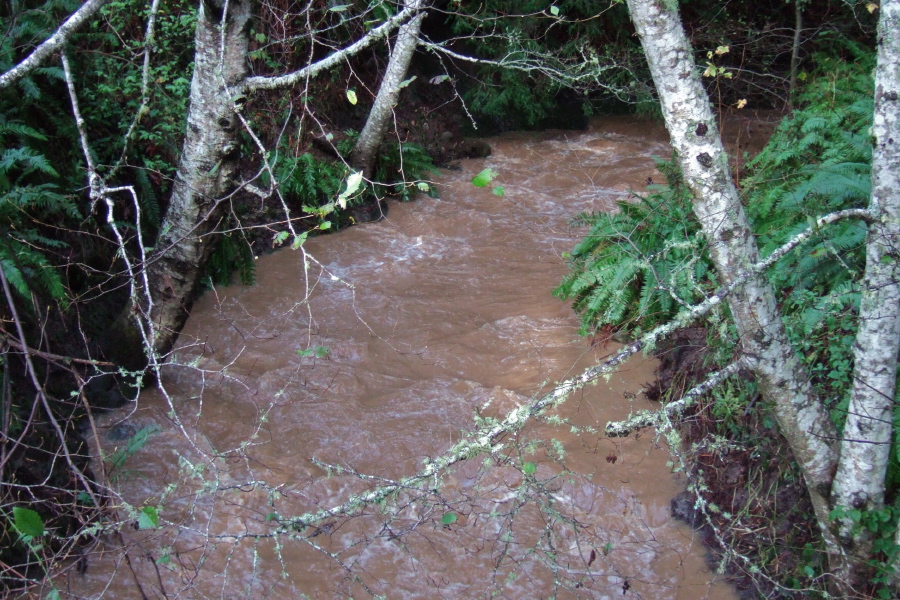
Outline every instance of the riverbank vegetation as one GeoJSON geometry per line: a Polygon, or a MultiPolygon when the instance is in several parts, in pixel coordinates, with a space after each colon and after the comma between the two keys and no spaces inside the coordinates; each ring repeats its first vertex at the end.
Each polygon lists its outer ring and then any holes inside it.
{"type": "MultiPolygon", "coordinates": [[[[809,503],[802,503],[802,486],[789,454],[770,438],[778,431],[771,409],[752,382],[734,382],[721,387],[691,410],[684,425],[687,444],[683,461],[690,473],[692,491],[705,501],[695,507],[696,495],[681,514],[694,525],[705,526],[706,517],[715,523],[718,540],[711,530],[707,542],[716,548],[732,569],[742,573],[766,594],[814,589],[827,568],[816,544],[809,503]],[[751,560],[745,563],[728,554],[736,550],[751,560]],[[754,531],[746,541],[738,531],[754,531]],[[793,513],[778,514],[790,505],[793,513]]],[[[697,219],[691,211],[691,195],[676,164],[668,161],[658,164],[667,181],[646,196],[621,202],[619,212],[582,215],[574,224],[588,228],[583,242],[573,249],[571,273],[556,291],[560,297],[574,300],[586,335],[618,331],[634,337],[672,319],[685,306],[694,304],[720,287],[697,219]]],[[[810,226],[808,221],[834,211],[866,207],[870,193],[871,148],[868,142],[874,92],[870,75],[875,55],[860,50],[852,62],[818,57],[822,68],[810,74],[796,101],[797,108],[783,120],[762,152],[750,161],[740,189],[764,257],[810,226]]],[[[792,344],[804,358],[817,394],[825,403],[838,430],[844,424],[851,389],[852,347],[856,337],[866,226],[849,220],[821,230],[801,248],[774,263],[767,275],[774,286],[792,344]]],[[[665,361],[664,398],[676,400],[708,375],[733,362],[741,344],[724,308],[692,323],[693,327],[658,348],[665,361]]],[[[898,467],[895,432],[887,485],[888,505],[896,499],[898,467]]],[[[887,565],[894,554],[890,547],[876,558],[887,565]]]]}
{"type": "MultiPolygon", "coordinates": [[[[874,385],[856,372],[874,341],[865,338],[860,327],[860,302],[865,286],[876,295],[888,293],[880,284],[874,290],[866,254],[873,242],[860,209],[867,207],[872,193],[873,53],[848,43],[848,60],[816,55],[818,66],[795,99],[797,107],[782,123],[740,182],[741,199],[763,257],[773,256],[765,276],[773,290],[789,343],[798,357],[818,410],[831,417],[822,425],[802,424],[803,432],[788,432],[792,419],[756,369],[761,354],[744,363],[751,346],[739,314],[747,300],[728,296],[730,302],[682,324],[702,328],[675,335],[694,348],[685,352],[670,340],[659,348],[664,353],[684,352],[684,368],[671,364],[668,392],[678,411],[688,409],[686,442],[673,430],[670,440],[683,449],[681,464],[690,474],[692,496],[678,500],[676,512],[703,529],[722,561],[767,597],[835,593],[864,597],[892,597],[893,570],[896,559],[897,437],[895,402],[896,348],[888,359],[889,386],[877,394],[887,401],[883,412],[858,407],[859,384],[874,385]],[[853,442],[881,446],[883,460],[875,472],[854,474],[876,482],[877,491],[853,493],[848,505],[836,479],[827,510],[816,506],[812,460],[797,454],[811,451],[796,436],[819,436],[828,446],[843,438],[841,462],[850,458],[854,450],[846,444],[850,422],[887,419],[885,437],[868,437],[873,425],[854,426],[853,442]],[[684,390],[697,386],[711,395],[695,405],[683,398],[684,390]],[[777,430],[784,434],[793,456],[770,439],[777,430]],[[825,226],[824,215],[862,216],[825,226]],[[733,381],[722,378],[744,370],[758,377],[733,381]],[[799,236],[806,239],[789,253],[781,252],[799,236]]],[[[576,222],[592,226],[585,239],[573,252],[572,273],[556,291],[560,296],[574,299],[588,333],[599,327],[624,330],[638,337],[729,284],[718,261],[709,251],[710,232],[701,235],[705,210],[698,209],[699,195],[713,193],[694,182],[688,191],[679,164],[661,164],[670,184],[610,215],[585,215],[576,222]],[[627,299],[624,311],[616,300],[627,299]]],[[[733,226],[724,218],[716,227],[726,230],[733,226]]],[[[884,343],[896,345],[895,332],[884,343]]],[[[829,486],[833,471],[821,481],[829,486]]]]}
{"type": "MultiPolygon", "coordinates": [[[[2,452],[0,456],[0,579],[4,590],[27,588],[60,564],[78,566],[99,538],[130,522],[149,529],[159,523],[156,508],[119,505],[102,460],[90,461],[93,412],[132,400],[141,386],[157,383],[195,297],[210,285],[253,281],[254,257],[283,244],[301,252],[307,237],[382,217],[385,197],[411,199],[416,193],[434,193],[433,168],[490,151],[464,135],[527,127],[585,127],[589,116],[603,111],[663,115],[625,4],[497,0],[311,2],[302,7],[240,1],[133,0],[33,1],[1,7],[0,70],[0,216],[2,452]],[[412,46],[403,65],[397,59],[404,36],[412,46]]],[[[874,3],[731,3],[726,10],[691,1],[681,3],[709,95],[722,110],[791,109],[765,149],[745,165],[738,190],[763,257],[801,235],[810,239],[772,263],[766,272],[789,342],[836,437],[844,431],[854,392],[861,307],[865,298],[871,214],[822,224],[823,215],[871,208],[874,27],[882,9],[874,3]]],[[[897,548],[898,433],[892,428],[881,499],[862,496],[858,506],[831,500],[831,525],[820,531],[806,515],[823,513],[807,502],[804,460],[772,440],[783,423],[777,404],[752,377],[722,384],[687,411],[681,459],[692,483],[687,518],[701,526],[728,566],[766,595],[834,592],[835,551],[826,538],[831,529],[858,571],[839,575],[855,594],[889,597],[897,548]],[[726,503],[724,485],[748,490],[726,503]],[[775,518],[787,502],[795,512],[775,518]]],[[[555,293],[576,303],[586,336],[621,331],[634,340],[677,320],[692,329],[657,347],[674,353],[679,338],[702,347],[689,376],[665,383],[672,397],[743,359],[749,339],[724,303],[692,320],[679,316],[728,284],[712,255],[709,231],[693,212],[699,190],[674,157],[658,163],[667,181],[609,214],[584,214],[575,219],[588,233],[571,254],[572,271],[555,293]]],[[[701,123],[695,135],[703,138],[714,123],[701,123]]],[[[538,402],[529,417],[554,404],[538,402]]]]}

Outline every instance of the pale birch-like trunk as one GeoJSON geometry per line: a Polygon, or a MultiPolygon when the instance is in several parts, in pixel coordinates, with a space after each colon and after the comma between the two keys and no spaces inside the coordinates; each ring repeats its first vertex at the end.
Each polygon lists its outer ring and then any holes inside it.
{"type": "Polygon", "coordinates": [[[224,199],[237,188],[238,133],[240,125],[234,108],[233,89],[243,84],[248,72],[247,58],[250,0],[202,0],[199,7],[195,38],[195,57],[185,138],[169,205],[148,271],[152,304],[147,312],[154,329],[153,350],[162,356],[170,351],[188,315],[207,259],[212,247],[211,236],[224,212],[224,199]]]}
{"type": "Polygon", "coordinates": [[[171,350],[187,318],[213,244],[214,230],[225,213],[227,201],[238,188],[239,133],[241,125],[237,112],[237,98],[258,90],[286,88],[303,82],[337,65],[383,38],[409,18],[413,11],[406,8],[350,45],[296,71],[284,75],[247,77],[248,23],[251,16],[250,0],[201,0],[195,39],[195,61],[185,139],[170,203],[163,222],[159,239],[147,270],[151,301],[144,309],[144,315],[153,326],[151,350],[162,358],[171,350]]]}
{"type": "MultiPolygon", "coordinates": [[[[631,16],[642,43],[660,99],[667,127],[686,181],[694,195],[693,208],[710,243],[710,253],[722,283],[727,285],[734,277],[749,270],[759,259],[758,249],[729,171],[727,160],[707,96],[701,84],[689,44],[676,11],[661,0],[628,0],[631,16]]],[[[728,301],[741,340],[743,353],[756,377],[761,394],[773,403],[780,428],[800,466],[831,554],[839,556],[840,550],[828,530],[828,493],[836,465],[837,453],[831,444],[835,434],[831,421],[816,397],[805,373],[787,338],[772,288],[762,273],[750,277],[745,284],[730,295],[728,301]]]]}
{"type": "MultiPolygon", "coordinates": [[[[881,2],[875,87],[875,107],[873,128],[872,183],[870,210],[873,220],[868,232],[866,262],[860,311],[859,328],[854,349],[854,380],[841,444],[839,465],[832,491],[833,506],[875,511],[883,507],[887,469],[889,460],[900,338],[900,0],[881,2]]],[[[871,546],[864,531],[852,532],[852,522],[845,520],[839,527],[842,540],[861,561],[869,558],[871,546]]]]}
{"type": "MultiPolygon", "coordinates": [[[[427,13],[421,12],[399,28],[398,35],[389,59],[388,65],[366,123],[351,153],[350,162],[353,168],[362,172],[366,178],[371,177],[375,159],[388,127],[392,120],[394,107],[397,102],[401,89],[400,85],[405,79],[415,50],[418,43],[421,24],[427,13]]],[[[419,11],[424,7],[424,0],[406,0],[405,5],[408,10],[419,11]]]]}

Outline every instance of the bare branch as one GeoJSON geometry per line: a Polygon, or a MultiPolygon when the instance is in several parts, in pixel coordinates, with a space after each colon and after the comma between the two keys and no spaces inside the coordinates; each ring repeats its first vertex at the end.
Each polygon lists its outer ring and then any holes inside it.
{"type": "MultiPolygon", "coordinates": [[[[443,471],[451,466],[481,453],[495,454],[504,447],[502,440],[509,434],[521,430],[529,420],[564,402],[571,393],[615,370],[633,355],[679,328],[685,326],[719,306],[730,293],[750,278],[765,270],[790,250],[811,237],[817,228],[812,228],[799,234],[749,270],[734,277],[731,283],[699,304],[681,311],[673,320],[650,331],[609,358],[575,377],[559,383],[551,392],[509,412],[503,420],[485,425],[475,430],[451,448],[442,456],[426,463],[426,467],[417,474],[358,495],[337,506],[279,521],[280,527],[276,533],[293,532],[323,520],[341,515],[348,515],[404,489],[417,488],[435,478],[443,471]]],[[[686,393],[679,401],[671,403],[658,413],[640,414],[625,422],[622,427],[607,428],[607,433],[612,436],[626,435],[635,429],[654,425],[663,417],[682,411],[694,400],[743,368],[750,367],[750,358],[744,357],[712,375],[705,381],[686,393]]],[[[846,218],[858,218],[869,219],[869,212],[860,208],[830,214],[820,218],[816,227],[846,218]]],[[[344,468],[331,466],[335,473],[344,468]]]]}
{"type": "Polygon", "coordinates": [[[27,57],[16,66],[0,76],[0,89],[6,88],[36,68],[52,54],[63,47],[77,30],[102,7],[110,0],[89,0],[60,26],[53,35],[41,44],[27,57]]]}
{"type": "Polygon", "coordinates": [[[128,129],[123,138],[122,150],[119,159],[107,177],[111,178],[124,163],[135,132],[143,117],[147,113],[150,97],[149,91],[150,73],[150,66],[153,46],[155,42],[156,21],[158,16],[160,0],[153,0],[149,13],[144,42],[144,53],[142,70],[141,97],[140,104],[128,129]]]}
{"type": "Polygon", "coordinates": [[[3,342],[12,346],[22,352],[60,364],[64,364],[74,363],[95,366],[115,366],[113,363],[104,361],[92,360],[60,355],[38,350],[25,345],[0,328],[0,338],[3,342]]]}
{"type": "Polygon", "coordinates": [[[507,55],[499,60],[479,58],[461,54],[450,49],[444,44],[420,41],[420,45],[432,51],[460,61],[529,73],[540,74],[563,86],[578,88],[590,87],[609,91],[618,97],[624,90],[608,84],[602,77],[607,71],[627,69],[622,64],[601,64],[598,56],[590,49],[582,50],[580,58],[566,61],[542,54],[521,50],[507,55]]]}
{"type": "Polygon", "coordinates": [[[672,418],[680,416],[697,398],[707,393],[741,369],[747,366],[747,361],[744,357],[722,369],[710,375],[702,382],[684,394],[680,399],[670,402],[658,411],[640,411],[623,421],[611,422],[607,423],[605,430],[610,437],[624,437],[639,429],[663,425],[672,418]]]}
{"type": "Polygon", "coordinates": [[[267,76],[250,77],[245,80],[243,86],[243,92],[250,92],[260,90],[270,90],[289,87],[329,69],[360,52],[391,33],[395,29],[417,11],[418,9],[406,8],[399,13],[371,31],[358,41],[343,49],[333,53],[321,60],[291,73],[277,77],[267,76]]]}

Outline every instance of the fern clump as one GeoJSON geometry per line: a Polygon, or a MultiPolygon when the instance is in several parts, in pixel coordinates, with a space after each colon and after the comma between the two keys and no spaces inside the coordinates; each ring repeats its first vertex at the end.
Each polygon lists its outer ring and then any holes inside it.
{"type": "Polygon", "coordinates": [[[435,196],[435,188],[428,180],[430,176],[439,172],[431,157],[421,146],[411,143],[400,144],[396,143],[389,143],[382,146],[381,154],[378,158],[374,176],[374,180],[387,187],[389,194],[398,196],[405,201],[409,201],[417,190],[425,190],[430,196],[435,196]]]}
{"type": "MultiPolygon", "coordinates": [[[[820,59],[821,70],[806,87],[800,97],[801,107],[784,120],[766,147],[750,164],[750,175],[743,183],[749,216],[757,233],[762,254],[767,255],[792,237],[808,228],[810,222],[823,215],[844,209],[866,207],[871,191],[871,144],[869,134],[873,111],[872,56],[862,55],[854,62],[820,59]]],[[[865,224],[847,219],[818,231],[816,239],[800,251],[791,253],[776,264],[769,274],[773,284],[787,294],[799,294],[807,289],[824,295],[861,275],[864,263],[865,224]]]]}
{"type": "Polygon", "coordinates": [[[46,141],[46,137],[39,132],[20,123],[9,121],[0,116],[0,140],[6,148],[0,156],[0,226],[6,233],[0,237],[0,267],[13,289],[30,302],[34,293],[63,305],[67,304],[67,291],[60,273],[48,259],[48,254],[66,247],[66,243],[48,236],[43,224],[67,218],[76,219],[80,216],[74,201],[58,192],[55,183],[50,183],[58,178],[58,174],[43,154],[31,147],[32,143],[46,141]]]}
{"type": "Polygon", "coordinates": [[[576,217],[574,225],[591,227],[586,236],[574,249],[571,255],[570,272],[553,294],[561,299],[574,299],[574,308],[582,314],[581,332],[584,336],[606,325],[629,332],[654,326],[671,318],[683,305],[697,302],[714,284],[712,268],[699,225],[691,211],[691,194],[684,183],[680,171],[674,162],[657,160],[657,165],[666,177],[668,186],[651,186],[652,193],[648,196],[618,202],[618,212],[582,214],[576,217]]]}
{"type": "MultiPolygon", "coordinates": [[[[820,58],[820,68],[805,88],[800,98],[801,107],[784,120],[762,153],[751,164],[750,176],[743,182],[750,216],[764,256],[798,233],[807,229],[816,218],[832,212],[868,206],[871,189],[871,141],[869,132],[872,122],[874,92],[872,75],[874,55],[860,52],[853,62],[820,58]]],[[[865,267],[866,225],[848,218],[818,230],[812,240],[775,263],[768,275],[780,296],[787,331],[799,355],[805,357],[816,391],[830,409],[839,429],[843,423],[852,382],[852,349],[857,329],[861,278],[865,267]]]]}

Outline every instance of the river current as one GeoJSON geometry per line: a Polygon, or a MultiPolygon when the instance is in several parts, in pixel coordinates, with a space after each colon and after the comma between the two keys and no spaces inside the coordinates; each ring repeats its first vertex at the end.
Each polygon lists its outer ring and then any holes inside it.
{"type": "Polygon", "coordinates": [[[588,132],[515,133],[489,140],[494,154],[436,176],[441,197],[391,203],[388,219],[306,241],[303,251],[286,249],[258,258],[255,286],[229,286],[206,293],[194,306],[173,365],[165,367],[162,390],[145,390],[136,405],[104,417],[99,436],[108,453],[119,444],[109,435],[127,425],[159,430],[112,475],[125,500],[144,512],[143,522],[123,508],[119,515],[136,521],[121,540],[104,540],[84,576],[72,573],[57,584],[78,597],[146,598],[364,598],[371,594],[393,598],[555,598],[734,599],[734,592],[709,570],[696,534],[670,517],[669,502],[683,488],[664,443],[651,433],[615,440],[586,429],[652,406],[640,393],[653,379],[654,360],[637,356],[607,380],[579,391],[552,414],[511,437],[498,455],[473,457],[436,479],[430,491],[408,490],[350,516],[323,520],[317,527],[274,534],[279,518],[338,505],[354,494],[417,472],[426,459],[444,454],[480,418],[501,415],[616,350],[615,344],[595,346],[577,335],[578,321],[569,304],[550,295],[567,270],[563,256],[585,232],[567,225],[579,211],[609,210],[659,176],[651,156],[669,156],[664,130],[632,119],[594,120],[588,132]],[[505,195],[471,185],[473,176],[491,166],[505,195]],[[158,508],[159,528],[147,521],[158,508]]]}

